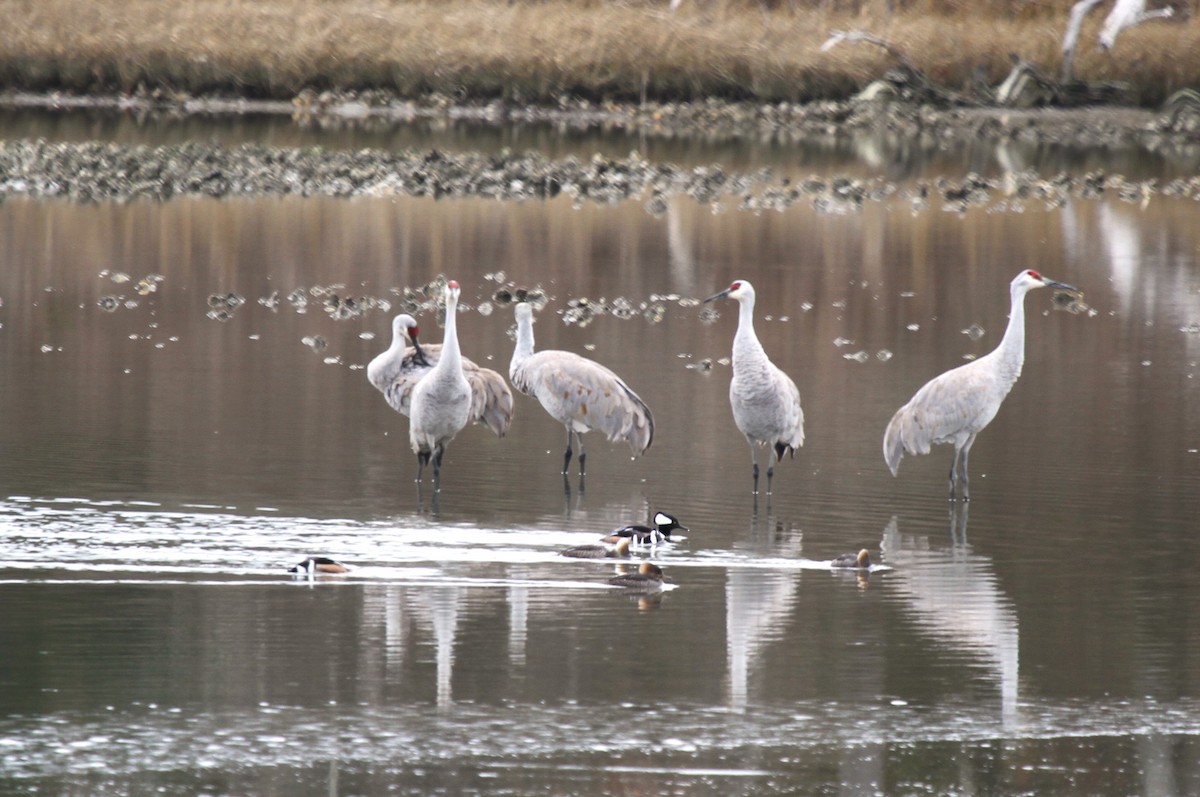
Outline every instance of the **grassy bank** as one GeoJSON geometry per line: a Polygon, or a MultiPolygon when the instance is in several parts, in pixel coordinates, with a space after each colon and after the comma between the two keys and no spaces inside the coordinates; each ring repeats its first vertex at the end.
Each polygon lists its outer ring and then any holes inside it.
{"type": "MultiPolygon", "coordinates": [[[[672,14],[666,4],[625,0],[430,0],[197,0],[188,4],[151,0],[0,0],[0,89],[89,93],[147,89],[289,99],[302,89],[383,90],[411,97],[437,92],[454,98],[552,102],[565,95],[597,100],[692,100],[709,96],[767,101],[795,101],[845,97],[894,65],[895,59],[878,46],[845,43],[825,53],[819,47],[833,29],[862,28],[889,40],[934,80],[954,90],[969,85],[976,70],[995,84],[1009,71],[1012,52],[1056,76],[1061,60],[1059,48],[1071,0],[988,1],[911,0],[889,13],[883,0],[798,0],[767,9],[752,0],[687,0],[672,14]]],[[[1074,72],[1081,79],[1129,81],[1144,104],[1157,103],[1177,88],[1200,85],[1200,21],[1152,22],[1124,33],[1110,54],[1094,44],[1108,3],[1085,26],[1074,72]]]]}

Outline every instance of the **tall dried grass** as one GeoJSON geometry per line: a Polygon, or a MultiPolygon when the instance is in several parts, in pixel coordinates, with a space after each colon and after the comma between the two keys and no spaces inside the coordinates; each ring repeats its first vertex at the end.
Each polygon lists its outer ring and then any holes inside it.
{"type": "MultiPolygon", "coordinates": [[[[141,86],[198,93],[232,93],[261,97],[290,97],[303,88],[383,89],[410,96],[438,92],[453,96],[547,102],[564,95],[613,100],[725,98],[794,101],[845,96],[893,65],[885,51],[865,44],[844,44],[824,54],[818,49],[832,29],[865,28],[889,40],[934,79],[952,88],[967,86],[977,68],[995,83],[1008,71],[1012,52],[1055,74],[1060,62],[1058,48],[1071,0],[823,0],[684,0],[676,14],[668,13],[666,0],[339,0],[202,0],[170,4],[159,0],[0,0],[0,87],[80,92],[129,91],[141,86]]],[[[1102,53],[1093,44],[1103,13],[1088,22],[1075,73],[1082,78],[1129,80],[1146,102],[1156,102],[1181,85],[1200,85],[1200,25],[1156,22],[1125,33],[1112,53],[1102,53]]]]}

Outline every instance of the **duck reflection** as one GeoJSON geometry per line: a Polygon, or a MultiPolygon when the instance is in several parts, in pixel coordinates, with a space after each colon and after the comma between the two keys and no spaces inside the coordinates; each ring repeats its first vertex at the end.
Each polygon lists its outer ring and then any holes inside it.
{"type": "Polygon", "coordinates": [[[1016,610],[998,584],[991,559],[974,553],[967,542],[968,505],[960,504],[950,509],[950,534],[954,544],[947,550],[930,549],[927,537],[902,535],[894,515],[884,529],[882,545],[887,560],[895,569],[888,585],[908,600],[916,622],[939,639],[983,658],[1000,690],[1003,725],[1010,728],[1017,719],[1019,662],[1019,631],[1016,610]]]}
{"type": "MultiPolygon", "coordinates": [[[[779,628],[792,613],[799,584],[800,570],[773,570],[759,567],[743,568],[732,566],[727,569],[726,584],[726,636],[730,707],[736,711],[744,711],[748,701],[748,677],[755,660],[766,645],[779,636],[779,628]]],[[[751,533],[748,540],[735,545],[735,548],[748,549],[759,557],[795,559],[801,557],[802,537],[798,530],[787,529],[768,512],[760,525],[758,511],[751,514],[751,533]]]]}

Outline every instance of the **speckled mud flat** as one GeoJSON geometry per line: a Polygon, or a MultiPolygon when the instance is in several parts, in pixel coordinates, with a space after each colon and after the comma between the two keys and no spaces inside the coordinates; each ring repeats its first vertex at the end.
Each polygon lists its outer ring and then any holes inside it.
{"type": "Polygon", "coordinates": [[[1088,197],[1114,192],[1122,199],[1141,203],[1154,193],[1191,198],[1200,197],[1200,177],[1182,178],[1163,184],[1154,180],[1134,181],[1099,171],[1045,178],[1029,171],[993,179],[970,173],[960,179],[942,178],[901,185],[884,180],[840,176],[794,180],[765,169],[739,174],[715,164],[688,168],[669,163],[653,163],[639,156],[552,159],[537,153],[447,153],[437,150],[361,150],[353,152],[248,145],[227,147],[196,142],[165,146],[133,146],[103,143],[51,143],[40,140],[0,141],[0,197],[62,198],[84,202],[145,198],[163,200],[179,196],[393,196],[480,197],[517,200],[570,196],[576,203],[641,200],[652,215],[666,211],[666,198],[683,195],[704,203],[735,205],[744,210],[781,209],[802,201],[835,212],[894,197],[910,200],[913,209],[951,210],[1003,202],[1043,201],[1054,206],[1073,196],[1088,197]]]}

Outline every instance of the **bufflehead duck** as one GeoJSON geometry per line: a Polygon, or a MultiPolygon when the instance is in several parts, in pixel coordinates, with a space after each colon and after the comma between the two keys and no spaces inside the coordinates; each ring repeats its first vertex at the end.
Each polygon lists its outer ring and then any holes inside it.
{"type": "Polygon", "coordinates": [[[341,574],[349,572],[350,568],[343,564],[327,557],[309,557],[293,567],[289,568],[289,572],[312,576],[318,573],[327,574],[341,574]]]}
{"type": "Polygon", "coordinates": [[[871,561],[869,551],[865,548],[860,550],[857,554],[848,553],[842,554],[832,560],[831,566],[837,568],[843,568],[866,569],[871,566],[871,561]]]}
{"type": "Polygon", "coordinates": [[[610,558],[623,558],[629,556],[630,538],[621,538],[613,545],[590,544],[571,547],[559,552],[560,556],[575,558],[597,559],[610,558]]]}
{"type": "Polygon", "coordinates": [[[638,524],[626,526],[616,530],[601,540],[610,543],[614,543],[623,538],[631,539],[634,545],[653,545],[664,542],[671,542],[671,532],[676,530],[689,531],[687,527],[680,524],[677,518],[664,512],[658,511],[651,517],[655,527],[650,527],[638,524]]]}
{"type": "Polygon", "coordinates": [[[637,573],[620,575],[609,579],[607,583],[633,591],[657,591],[662,589],[664,579],[662,569],[651,562],[642,562],[637,573]]]}

